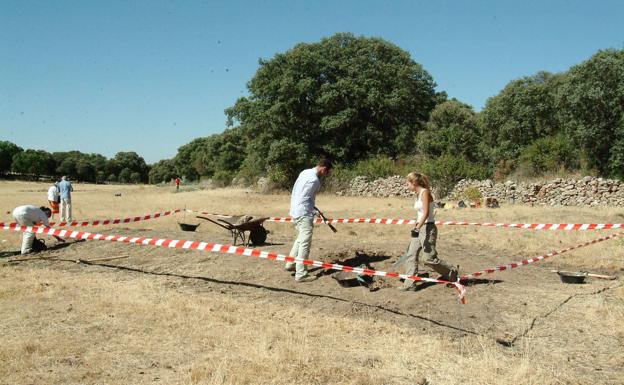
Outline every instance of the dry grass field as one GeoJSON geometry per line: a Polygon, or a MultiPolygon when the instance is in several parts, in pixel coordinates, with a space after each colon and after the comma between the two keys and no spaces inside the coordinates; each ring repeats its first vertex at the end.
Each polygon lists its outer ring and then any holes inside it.
{"type": "MultiPolygon", "coordinates": [[[[618,238],[557,256],[535,264],[487,276],[468,285],[467,305],[459,304],[454,290],[440,285],[422,286],[415,292],[397,292],[398,280],[377,280],[378,291],[340,286],[328,273],[316,269],[317,281],[297,284],[280,263],[241,256],[94,241],[71,242],[26,259],[12,253],[19,249],[20,234],[0,232],[0,384],[401,384],[624,384],[624,286],[624,239],[618,238]],[[564,285],[550,269],[579,270],[617,275],[617,281],[590,279],[583,285],[564,285]],[[107,261],[74,262],[107,257],[124,257],[107,261]]],[[[173,191],[173,187],[79,185],[74,185],[74,219],[100,219],[138,215],[183,207],[236,214],[288,215],[288,194],[261,195],[250,191],[230,189],[173,191]]],[[[569,232],[449,226],[439,228],[439,252],[444,259],[459,265],[462,274],[556,250],[608,234],[614,231],[569,232]]],[[[373,268],[392,272],[391,264],[403,253],[409,238],[407,226],[339,225],[337,235],[324,226],[316,227],[311,258],[351,264],[367,259],[373,268]]],[[[506,206],[500,209],[442,210],[437,219],[498,222],[597,223],[624,222],[624,208],[557,208],[506,206]]],[[[231,239],[225,230],[187,214],[132,224],[91,227],[87,230],[101,233],[229,243],[231,239]],[[180,232],[176,221],[202,223],[196,232],[180,232]]],[[[354,198],[319,195],[317,203],[329,217],[413,217],[412,199],[354,198]]],[[[45,204],[47,184],[0,182],[0,221],[13,221],[9,212],[18,204],[45,204]]],[[[288,253],[295,233],[290,224],[266,223],[271,232],[264,250],[288,253]]]]}

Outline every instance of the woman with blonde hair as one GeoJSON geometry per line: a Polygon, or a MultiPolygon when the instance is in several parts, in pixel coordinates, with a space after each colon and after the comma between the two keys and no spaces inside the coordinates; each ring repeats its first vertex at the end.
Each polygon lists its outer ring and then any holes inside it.
{"type": "MultiPolygon", "coordinates": [[[[418,269],[419,255],[421,251],[425,259],[425,265],[431,268],[435,271],[440,274],[439,279],[453,282],[457,280],[458,276],[458,272],[457,268],[450,265],[438,258],[438,254],[436,250],[437,234],[437,227],[435,224],[435,205],[430,186],[429,178],[425,175],[416,172],[412,172],[406,176],[408,188],[416,193],[417,197],[414,207],[417,212],[417,222],[415,226],[411,231],[411,241],[407,252],[405,256],[405,262],[407,266],[405,274],[410,275],[419,275],[418,269]]],[[[406,279],[403,285],[398,290],[412,290],[415,286],[415,281],[406,279]]]]}

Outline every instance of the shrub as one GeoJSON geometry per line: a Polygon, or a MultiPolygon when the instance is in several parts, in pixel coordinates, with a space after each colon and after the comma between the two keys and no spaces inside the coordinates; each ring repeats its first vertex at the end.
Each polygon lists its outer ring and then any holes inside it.
{"type": "Polygon", "coordinates": [[[482,195],[479,189],[473,186],[472,186],[465,189],[463,194],[465,199],[471,202],[476,202],[481,200],[482,199],[482,195]]]}
{"type": "Polygon", "coordinates": [[[467,178],[474,179],[485,179],[491,176],[491,172],[487,167],[479,164],[472,163],[464,158],[450,155],[444,155],[435,159],[422,162],[419,166],[419,170],[430,177],[432,182],[432,187],[436,189],[439,198],[445,197],[459,180],[467,178]]]}
{"type": "Polygon", "coordinates": [[[558,171],[562,169],[567,170],[576,170],[580,167],[579,152],[572,140],[563,135],[558,135],[538,139],[524,149],[518,159],[519,163],[518,172],[527,176],[539,176],[547,172],[558,171]]]}
{"type": "Polygon", "coordinates": [[[229,186],[232,182],[234,175],[231,171],[222,170],[218,170],[213,174],[212,179],[213,185],[216,187],[224,187],[229,186]]]}

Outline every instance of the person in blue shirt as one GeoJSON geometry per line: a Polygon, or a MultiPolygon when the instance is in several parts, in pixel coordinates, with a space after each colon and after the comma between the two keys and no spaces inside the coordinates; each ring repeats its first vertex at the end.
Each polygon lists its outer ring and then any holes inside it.
{"type": "MultiPolygon", "coordinates": [[[[333,167],[332,162],[328,159],[321,159],[314,168],[304,170],[299,175],[294,185],[291,196],[290,216],[292,217],[298,234],[289,255],[293,257],[304,259],[308,259],[310,250],[313,231],[313,226],[315,211],[315,199],[320,187],[320,181],[319,177],[328,175],[331,171],[333,167]]],[[[300,282],[307,282],[315,279],[315,277],[308,275],[306,265],[302,263],[296,263],[288,262],[284,268],[288,271],[295,271],[295,281],[300,282]]]]}
{"type": "Polygon", "coordinates": [[[60,206],[60,221],[72,222],[72,214],[71,193],[73,189],[71,182],[67,180],[67,176],[63,176],[58,186],[60,193],[61,202],[60,206]]]}

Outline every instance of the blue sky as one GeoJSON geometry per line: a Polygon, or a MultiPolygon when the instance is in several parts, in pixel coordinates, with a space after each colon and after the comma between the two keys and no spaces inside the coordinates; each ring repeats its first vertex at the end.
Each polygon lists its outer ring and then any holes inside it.
{"type": "Polygon", "coordinates": [[[313,42],[337,32],[352,32],[358,35],[382,37],[406,50],[433,75],[439,90],[470,104],[478,110],[510,80],[544,70],[555,72],[562,71],[588,58],[600,48],[624,48],[624,1],[364,1],[59,1],[23,1],[1,0],[0,8],[0,140],[9,140],[23,147],[54,151],[77,150],[113,156],[118,151],[138,151],[149,163],[174,156],[178,147],[197,137],[220,132],[225,128],[224,110],[246,93],[246,83],[256,71],[259,58],[268,58],[301,42],[313,42]]]}

